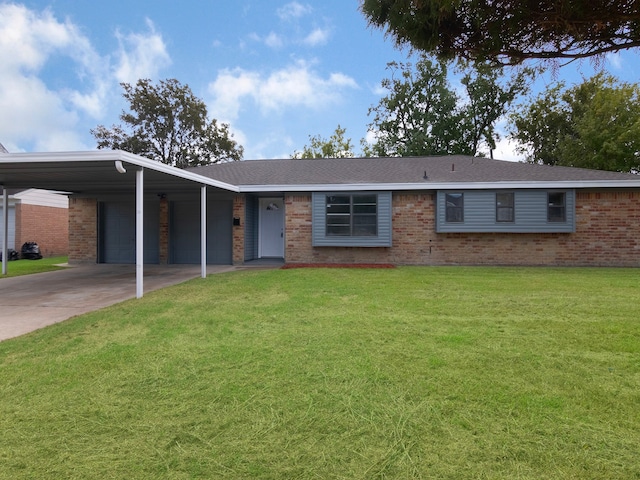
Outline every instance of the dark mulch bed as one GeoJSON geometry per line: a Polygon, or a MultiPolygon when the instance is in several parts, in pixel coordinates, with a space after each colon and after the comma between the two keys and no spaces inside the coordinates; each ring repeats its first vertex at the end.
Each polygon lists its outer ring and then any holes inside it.
{"type": "Polygon", "coordinates": [[[351,264],[335,263],[287,263],[280,268],[284,269],[305,268],[388,268],[395,268],[395,265],[391,264],[360,263],[351,264]]]}

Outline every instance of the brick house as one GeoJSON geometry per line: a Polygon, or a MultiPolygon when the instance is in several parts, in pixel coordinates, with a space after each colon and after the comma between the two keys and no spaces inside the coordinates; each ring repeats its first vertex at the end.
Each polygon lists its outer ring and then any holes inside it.
{"type": "MultiPolygon", "coordinates": [[[[19,251],[25,242],[37,242],[44,257],[67,255],[68,251],[68,200],[66,196],[39,189],[28,189],[24,190],[8,191],[7,213],[8,217],[7,228],[7,248],[19,251]]],[[[4,234],[4,224],[0,221],[0,239],[4,234]]],[[[0,218],[3,218],[3,205],[0,203],[0,218]]],[[[0,195],[3,190],[0,186],[0,195]]]]}
{"type": "Polygon", "coordinates": [[[71,192],[69,204],[69,259],[71,263],[241,264],[261,259],[279,259],[287,263],[390,263],[404,265],[487,265],[640,266],[640,177],[635,175],[555,166],[543,166],[461,156],[447,157],[246,161],[181,170],[123,152],[83,152],[0,156],[0,183],[9,186],[34,186],[71,192]]]}
{"type": "Polygon", "coordinates": [[[199,174],[239,186],[243,194],[235,198],[234,215],[239,221],[234,228],[234,264],[268,256],[280,256],[288,263],[386,263],[409,265],[539,265],[568,266],[640,266],[640,177],[631,174],[529,164],[460,156],[424,158],[277,160],[249,161],[196,168],[199,174]],[[268,210],[270,205],[283,209],[282,216],[268,210]],[[281,226],[270,226],[271,218],[281,226]]]}

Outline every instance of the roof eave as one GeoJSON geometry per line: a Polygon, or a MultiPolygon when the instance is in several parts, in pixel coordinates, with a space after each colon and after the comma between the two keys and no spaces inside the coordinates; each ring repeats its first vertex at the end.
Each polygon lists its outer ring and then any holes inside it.
{"type": "Polygon", "coordinates": [[[239,193],[291,192],[338,191],[409,191],[432,190],[458,190],[462,189],[469,190],[494,189],[538,189],[545,188],[564,189],[569,188],[573,189],[596,188],[640,188],[640,178],[636,180],[597,180],[545,181],[533,181],[477,182],[442,182],[396,183],[338,184],[313,184],[291,185],[239,185],[239,193]]]}

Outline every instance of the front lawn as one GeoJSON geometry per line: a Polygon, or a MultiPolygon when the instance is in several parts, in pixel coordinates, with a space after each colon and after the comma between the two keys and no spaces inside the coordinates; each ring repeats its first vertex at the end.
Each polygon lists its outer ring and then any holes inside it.
{"type": "Polygon", "coordinates": [[[30,260],[26,259],[7,262],[7,275],[2,275],[0,270],[0,279],[11,277],[58,270],[66,267],[61,267],[57,265],[67,263],[68,256],[59,256],[57,257],[52,257],[35,260],[30,260]]]}
{"type": "Polygon", "coordinates": [[[640,269],[464,268],[405,268],[391,269],[311,269],[232,272],[195,280],[0,343],[0,479],[52,478],[294,479],[640,479],[640,269]]]}

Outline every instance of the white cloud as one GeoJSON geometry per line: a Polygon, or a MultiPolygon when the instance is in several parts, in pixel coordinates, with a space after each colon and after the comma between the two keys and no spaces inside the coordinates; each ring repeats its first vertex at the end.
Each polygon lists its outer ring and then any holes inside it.
{"type": "Polygon", "coordinates": [[[71,46],[73,37],[77,37],[77,33],[71,25],[58,22],[48,10],[39,14],[31,11],[22,5],[12,4],[0,4],[0,46],[1,58],[0,67],[3,71],[11,70],[34,71],[42,67],[51,51],[71,46]]]}
{"type": "Polygon", "coordinates": [[[309,46],[315,46],[322,45],[326,44],[329,38],[330,34],[329,30],[317,28],[311,32],[303,41],[303,43],[309,46]]]}
{"type": "Polygon", "coordinates": [[[274,32],[270,32],[266,37],[262,38],[256,32],[249,34],[249,39],[255,42],[262,43],[271,48],[280,48],[284,45],[284,41],[282,37],[274,32]]]}
{"type": "Polygon", "coordinates": [[[12,145],[14,150],[19,150],[18,145],[29,143],[41,150],[85,148],[78,134],[74,132],[78,117],[77,109],[84,109],[93,114],[99,109],[96,105],[104,95],[102,61],[89,42],[72,23],[58,21],[49,10],[37,12],[16,4],[0,4],[0,74],[2,78],[0,85],[0,129],[5,143],[12,145]],[[56,91],[50,88],[40,77],[41,72],[53,56],[62,56],[71,60],[80,86],[88,84],[89,93],[83,93],[76,89],[68,87],[56,91]]]}
{"type": "Polygon", "coordinates": [[[158,73],[161,69],[170,65],[171,60],[161,35],[155,32],[155,28],[152,22],[147,19],[148,32],[143,34],[135,33],[124,35],[119,32],[115,33],[119,43],[119,49],[118,53],[119,63],[115,68],[115,77],[119,82],[134,83],[139,79],[156,77],[158,73]]]}
{"type": "Polygon", "coordinates": [[[265,39],[265,44],[270,47],[273,48],[277,48],[282,47],[284,43],[281,37],[272,31],[265,39]]]}
{"type": "Polygon", "coordinates": [[[280,19],[284,21],[289,21],[297,19],[309,14],[313,11],[312,7],[308,5],[304,5],[298,2],[294,1],[282,7],[277,10],[277,14],[280,19]]]}
{"type": "Polygon", "coordinates": [[[615,70],[622,70],[624,66],[623,63],[624,63],[622,57],[619,52],[614,52],[606,55],[606,61],[610,64],[612,65],[615,70]]]}
{"type": "Polygon", "coordinates": [[[0,130],[3,136],[3,141],[11,151],[20,150],[17,146],[25,142],[33,143],[35,149],[44,151],[59,150],[72,150],[84,148],[81,140],[74,130],[78,115],[66,108],[61,98],[55,92],[51,92],[42,81],[33,76],[23,76],[17,81],[11,81],[4,84],[0,90],[0,109],[3,113],[0,117],[0,130]]]}
{"type": "Polygon", "coordinates": [[[237,118],[245,100],[252,100],[263,114],[279,112],[287,108],[304,108],[314,110],[320,110],[339,103],[343,97],[344,90],[358,88],[357,83],[352,78],[340,73],[334,73],[324,79],[305,62],[298,63],[266,75],[251,71],[247,71],[239,68],[221,71],[216,80],[209,85],[209,91],[213,97],[211,109],[213,115],[230,121],[237,118]]]}
{"type": "Polygon", "coordinates": [[[496,148],[493,153],[494,158],[500,160],[504,160],[516,162],[521,161],[525,159],[523,155],[516,152],[516,143],[507,138],[502,138],[496,142],[496,148]]]}
{"type": "Polygon", "coordinates": [[[170,62],[162,37],[154,31],[152,23],[148,23],[149,32],[143,34],[119,35],[118,65],[112,68],[109,56],[100,55],[79,28],[68,20],[59,21],[50,10],[36,11],[19,4],[0,3],[0,113],[0,127],[1,141],[13,151],[30,150],[75,150],[92,148],[87,127],[81,127],[82,123],[103,117],[108,109],[112,108],[112,98],[120,93],[117,81],[130,80],[138,75],[149,76],[170,62]]]}
{"type": "MultiPolygon", "coordinates": [[[[515,162],[525,160],[525,156],[517,152],[518,142],[509,138],[508,132],[508,119],[504,116],[495,123],[495,130],[499,137],[499,138],[496,142],[496,148],[493,153],[494,158],[500,160],[514,161],[515,162]]],[[[488,149],[486,149],[485,154],[489,154],[488,149]]]]}
{"type": "Polygon", "coordinates": [[[244,97],[250,97],[254,95],[261,81],[258,73],[254,72],[248,72],[238,68],[233,70],[224,70],[220,72],[216,80],[209,85],[209,91],[214,97],[214,103],[212,109],[213,116],[227,121],[234,120],[238,118],[241,106],[241,102],[244,97]]]}

